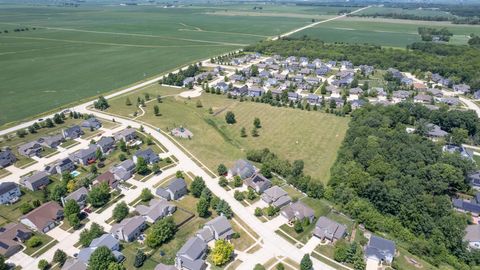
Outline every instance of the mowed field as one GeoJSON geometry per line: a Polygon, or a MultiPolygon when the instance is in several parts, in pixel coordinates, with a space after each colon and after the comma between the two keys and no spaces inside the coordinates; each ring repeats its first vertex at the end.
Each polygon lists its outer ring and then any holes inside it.
{"type": "MultiPolygon", "coordinates": [[[[249,101],[241,102],[237,100],[228,99],[224,96],[204,93],[201,97],[188,100],[171,96],[164,98],[162,103],[158,104],[156,100],[147,103],[144,116],[134,105],[129,106],[125,105],[126,96],[116,98],[110,101],[111,108],[107,112],[123,115],[131,118],[137,109],[139,114],[138,120],[146,122],[167,131],[180,126],[187,128],[194,134],[192,139],[179,139],[177,140],[211,169],[215,171],[218,164],[223,163],[230,167],[237,158],[245,158],[245,151],[252,149],[268,148],[282,158],[290,160],[301,159],[305,161],[305,172],[325,183],[329,180],[330,168],[336,157],[338,148],[343,140],[348,126],[349,118],[344,118],[320,112],[310,111],[304,111],[297,109],[272,107],[268,105],[249,101]],[[258,137],[251,137],[254,117],[260,118],[262,127],[260,128],[258,137]],[[232,125],[226,125],[225,116],[226,111],[233,111],[236,116],[237,123],[232,125]],[[155,116],[152,109],[155,104],[159,105],[161,116],[155,116]],[[242,127],[246,128],[248,136],[244,139],[239,135],[242,127]],[[208,113],[209,107],[213,109],[214,115],[208,113]],[[203,107],[196,107],[199,99],[203,107]]],[[[150,96],[163,95],[174,95],[182,90],[155,85],[129,95],[129,99],[133,102],[148,92],[150,96]]]]}
{"type": "Polygon", "coordinates": [[[443,22],[421,21],[392,19],[374,18],[349,17],[320,24],[316,26],[294,34],[294,37],[300,37],[304,35],[320,39],[326,42],[366,43],[392,47],[400,47],[405,48],[405,46],[414,42],[421,41],[421,37],[418,33],[418,27],[426,27],[441,28],[445,27],[451,31],[454,35],[451,39],[450,43],[455,44],[467,44],[468,36],[472,33],[480,35],[480,26],[470,25],[456,25],[449,22],[443,22]]]}
{"type": "Polygon", "coordinates": [[[77,101],[129,85],[135,82],[175,69],[180,66],[226,52],[232,51],[265,38],[277,35],[311,22],[305,18],[273,16],[237,16],[208,14],[218,9],[204,7],[162,8],[158,6],[91,6],[74,8],[62,7],[22,6],[0,5],[0,72],[2,80],[0,87],[0,106],[2,110],[0,117],[0,125],[47,111],[69,103],[77,101]],[[30,31],[13,32],[14,28],[26,28],[30,31]]]}

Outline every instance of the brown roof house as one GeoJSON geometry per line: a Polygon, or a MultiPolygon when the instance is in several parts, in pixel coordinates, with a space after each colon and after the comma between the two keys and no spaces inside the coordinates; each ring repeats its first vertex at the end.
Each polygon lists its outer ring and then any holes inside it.
{"type": "Polygon", "coordinates": [[[22,249],[24,247],[20,244],[30,238],[32,234],[32,232],[22,224],[14,223],[10,223],[0,228],[0,254],[5,257],[9,257],[22,249]]]}
{"type": "Polygon", "coordinates": [[[63,217],[63,209],[57,202],[51,201],[44,204],[25,215],[20,218],[20,222],[25,225],[34,230],[42,233],[46,233],[55,227],[60,221],[63,217]]]}
{"type": "Polygon", "coordinates": [[[113,173],[109,171],[107,171],[97,177],[94,181],[93,184],[93,186],[95,186],[101,183],[105,183],[104,182],[108,184],[110,188],[115,189],[118,185],[118,181],[113,173]]]}

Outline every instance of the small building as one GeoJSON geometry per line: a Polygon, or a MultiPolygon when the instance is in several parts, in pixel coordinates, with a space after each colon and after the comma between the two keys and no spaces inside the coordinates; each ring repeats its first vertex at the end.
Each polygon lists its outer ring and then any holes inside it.
{"type": "Polygon", "coordinates": [[[120,223],[112,225],[110,233],[114,235],[116,239],[128,242],[134,241],[142,232],[146,227],[145,219],[140,216],[133,216],[135,217],[128,218],[121,221],[120,223]]]}
{"type": "Polygon", "coordinates": [[[28,176],[23,177],[20,181],[25,187],[32,191],[34,191],[38,190],[43,187],[47,186],[50,182],[48,175],[45,171],[37,171],[32,174],[28,176]]]}
{"type": "Polygon", "coordinates": [[[45,233],[49,231],[59,224],[60,221],[63,217],[63,209],[57,202],[52,201],[45,203],[20,218],[20,222],[25,225],[34,230],[41,233],[45,233]]]}
{"type": "Polygon", "coordinates": [[[276,186],[272,186],[272,187],[264,191],[265,192],[261,195],[261,199],[268,204],[272,205],[276,207],[280,208],[291,203],[291,199],[287,192],[285,191],[280,187],[276,186]]]}
{"type": "Polygon", "coordinates": [[[80,127],[81,126],[76,125],[62,130],[62,134],[65,139],[74,139],[78,138],[82,135],[84,134],[84,133],[80,127]]]}
{"type": "Polygon", "coordinates": [[[290,222],[292,222],[298,220],[303,221],[301,220],[308,219],[312,223],[315,218],[314,213],[313,209],[312,209],[301,202],[297,201],[297,202],[292,203],[282,209],[281,214],[284,217],[290,222]]]}
{"type": "Polygon", "coordinates": [[[134,172],[135,168],[135,164],[132,159],[128,159],[123,161],[119,164],[114,166],[109,170],[114,174],[115,179],[120,180],[118,181],[123,181],[127,180],[131,178],[134,172]]]}
{"type": "Polygon", "coordinates": [[[168,201],[157,199],[152,199],[148,206],[142,205],[138,205],[135,210],[144,217],[146,221],[150,223],[154,223],[158,220],[171,215],[176,211],[176,206],[168,201]]]}
{"type": "Polygon", "coordinates": [[[243,180],[252,176],[256,171],[254,166],[249,162],[243,159],[241,159],[236,161],[233,167],[229,169],[229,174],[232,176],[237,176],[237,175],[243,180]]]}
{"type": "Polygon", "coordinates": [[[1,183],[0,184],[0,204],[10,204],[14,203],[18,201],[20,196],[22,195],[19,187],[16,183],[12,182],[3,182],[1,183]]]}
{"type": "Polygon", "coordinates": [[[141,157],[149,164],[151,164],[159,162],[160,160],[159,156],[150,148],[148,148],[144,150],[138,150],[133,156],[133,160],[136,165],[138,161],[139,156],[140,157],[141,157]]]}
{"type": "Polygon", "coordinates": [[[86,205],[87,203],[88,191],[85,187],[81,187],[76,190],[72,192],[68,195],[67,196],[62,198],[62,203],[65,208],[65,203],[69,200],[73,200],[79,205],[80,209],[83,209],[86,205]]]}
{"type": "Polygon", "coordinates": [[[223,216],[218,216],[205,224],[205,226],[198,232],[196,236],[200,238],[207,243],[213,240],[220,240],[218,239],[230,240],[234,233],[231,225],[227,218],[223,216]]]}
{"type": "Polygon", "coordinates": [[[22,224],[16,223],[10,223],[0,228],[0,253],[3,257],[7,258],[13,255],[19,251],[23,249],[22,243],[29,239],[33,233],[22,224]]]}
{"type": "Polygon", "coordinates": [[[456,106],[460,105],[460,100],[458,98],[452,97],[443,97],[445,98],[441,98],[440,97],[439,102],[446,104],[450,106],[456,106]]]}
{"type": "Polygon", "coordinates": [[[91,117],[81,123],[81,127],[83,128],[87,128],[91,130],[96,130],[100,128],[101,128],[102,124],[101,123],[98,119],[94,117],[91,117]]]}
{"type": "Polygon", "coordinates": [[[205,260],[207,253],[207,244],[201,239],[197,237],[192,237],[186,242],[176,254],[175,265],[178,269],[199,270],[203,270],[207,268],[205,260]]]}
{"type": "Polygon", "coordinates": [[[393,241],[389,240],[373,235],[372,235],[366,248],[365,249],[365,259],[371,259],[377,261],[381,263],[391,264],[395,255],[396,251],[395,243],[393,241]]]}
{"type": "Polygon", "coordinates": [[[115,147],[115,142],[113,138],[111,137],[101,137],[99,141],[96,144],[98,148],[99,149],[101,150],[103,154],[107,154],[111,152],[115,147]]]}
{"type": "Polygon", "coordinates": [[[256,192],[260,194],[264,192],[266,190],[271,187],[271,181],[266,178],[261,174],[257,173],[252,176],[248,178],[244,179],[244,183],[250,188],[251,188],[256,192]]]}
{"type": "Polygon", "coordinates": [[[85,165],[83,166],[89,165],[95,162],[96,160],[96,156],[97,146],[95,145],[91,145],[86,149],[81,149],[75,152],[70,155],[71,160],[78,164],[85,165]]]}
{"type": "Polygon", "coordinates": [[[346,226],[337,222],[334,221],[326,217],[323,216],[318,219],[314,230],[313,235],[319,238],[323,241],[323,240],[327,240],[333,243],[334,242],[345,237],[347,233],[346,226]]]}
{"type": "Polygon", "coordinates": [[[468,225],[466,229],[465,228],[466,233],[463,239],[464,241],[468,243],[468,247],[471,249],[480,249],[480,225],[476,224],[474,225],[468,225]]]}
{"type": "Polygon", "coordinates": [[[1,151],[0,152],[0,168],[5,168],[15,163],[17,159],[16,158],[12,151],[10,149],[6,149],[1,151]]]}
{"type": "Polygon", "coordinates": [[[180,178],[176,178],[170,182],[166,188],[159,187],[156,191],[156,194],[164,199],[168,201],[173,200],[177,200],[184,196],[187,192],[187,185],[184,179],[180,178]]]}
{"type": "Polygon", "coordinates": [[[454,154],[458,154],[462,157],[466,159],[473,160],[473,152],[472,150],[468,150],[464,147],[455,145],[447,144],[442,147],[442,151],[454,154]]]}
{"type": "Polygon", "coordinates": [[[23,156],[28,157],[33,157],[35,156],[40,157],[43,150],[41,144],[36,141],[32,141],[21,145],[18,148],[18,153],[23,156]]]}
{"type": "Polygon", "coordinates": [[[119,141],[122,140],[125,142],[129,142],[135,140],[137,137],[136,130],[133,128],[127,128],[113,134],[115,141],[119,141]]]}

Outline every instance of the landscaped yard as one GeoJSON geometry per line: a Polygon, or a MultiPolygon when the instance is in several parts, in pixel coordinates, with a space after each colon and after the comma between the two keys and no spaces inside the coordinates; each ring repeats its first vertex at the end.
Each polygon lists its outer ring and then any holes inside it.
{"type": "Polygon", "coordinates": [[[21,212],[20,208],[23,203],[28,203],[32,204],[33,201],[37,200],[42,201],[43,199],[43,195],[42,191],[37,191],[33,192],[27,189],[23,188],[21,188],[22,194],[19,201],[11,205],[0,205],[0,218],[2,218],[9,221],[10,222],[18,222],[18,219],[23,215],[21,212]]]}
{"type": "Polygon", "coordinates": [[[41,245],[38,245],[40,246],[29,248],[31,247],[26,247],[26,248],[23,252],[28,255],[30,255],[34,254],[36,258],[37,257],[47,251],[51,244],[48,244],[53,240],[54,242],[58,242],[46,234],[36,233],[35,233],[31,236],[33,237],[34,236],[38,237],[41,241],[41,245]]]}
{"type": "MultiPolygon", "coordinates": [[[[230,167],[236,159],[245,158],[245,151],[249,149],[257,149],[267,147],[282,158],[291,160],[300,159],[305,160],[305,172],[325,183],[329,180],[330,168],[336,157],[336,153],[345,135],[349,119],[348,117],[338,117],[325,113],[273,107],[269,105],[228,99],[222,95],[204,94],[199,98],[189,100],[173,97],[163,98],[163,102],[159,104],[161,116],[155,116],[152,108],[156,101],[147,104],[144,109],[147,113],[137,119],[144,121],[162,129],[167,132],[175,127],[183,126],[193,133],[192,139],[178,139],[178,141],[215,172],[218,164],[223,163],[230,167]],[[250,135],[255,116],[260,118],[262,127],[259,131],[260,137],[249,136],[245,138],[240,137],[240,128],[245,127],[250,135]],[[237,123],[233,125],[226,125],[224,118],[226,111],[233,111],[236,116],[237,123]],[[203,104],[202,109],[196,106],[198,100],[203,104]],[[208,114],[208,108],[213,108],[214,115],[208,114]]],[[[136,107],[125,105],[126,96],[122,96],[111,101],[110,113],[117,113],[127,117],[134,111],[136,107]]],[[[165,91],[179,92],[175,90],[168,90],[160,86],[152,86],[147,89],[128,95],[129,99],[133,101],[146,92],[165,91]]]]}

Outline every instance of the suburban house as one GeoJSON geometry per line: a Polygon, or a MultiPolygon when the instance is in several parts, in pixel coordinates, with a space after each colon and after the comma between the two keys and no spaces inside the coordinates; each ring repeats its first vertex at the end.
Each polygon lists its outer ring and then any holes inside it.
{"type": "Polygon", "coordinates": [[[256,171],[254,166],[249,162],[245,160],[241,159],[236,161],[233,167],[229,169],[229,174],[233,177],[238,175],[242,180],[252,176],[255,172],[256,171]]]}
{"type": "Polygon", "coordinates": [[[132,159],[128,159],[123,161],[119,164],[118,165],[114,165],[110,170],[114,175],[115,178],[120,181],[124,181],[132,177],[133,172],[134,174],[135,168],[135,164],[132,159]]]}
{"type": "Polygon", "coordinates": [[[227,85],[224,81],[220,81],[222,82],[217,83],[215,87],[215,89],[217,89],[223,93],[227,92],[229,88],[228,83],[227,85]]]}
{"type": "Polygon", "coordinates": [[[464,236],[463,240],[467,242],[470,249],[480,249],[480,225],[476,224],[472,225],[468,225],[465,230],[466,232],[465,236],[464,236]]]}
{"type": "Polygon", "coordinates": [[[240,87],[236,86],[235,85],[231,91],[231,95],[236,96],[243,96],[247,94],[248,94],[248,87],[245,85],[244,85],[240,87]]]}
{"type": "Polygon", "coordinates": [[[47,166],[45,170],[50,174],[59,174],[68,173],[74,170],[75,170],[75,163],[68,157],[55,161],[52,165],[47,166]]]}
{"type": "Polygon", "coordinates": [[[101,183],[107,183],[110,188],[115,189],[118,185],[118,181],[115,177],[113,173],[109,171],[106,171],[97,177],[93,182],[93,186],[95,186],[101,183]]]}
{"type": "Polygon", "coordinates": [[[100,121],[94,117],[92,117],[82,122],[81,125],[82,128],[87,128],[91,130],[95,130],[99,129],[102,125],[100,121]]]}
{"type": "Polygon", "coordinates": [[[86,264],[88,264],[91,254],[99,247],[104,246],[110,249],[117,261],[121,261],[124,257],[120,251],[120,245],[118,240],[111,234],[105,234],[95,239],[93,239],[89,247],[81,249],[78,254],[78,260],[86,264]]]}
{"type": "Polygon", "coordinates": [[[135,140],[137,137],[136,130],[133,128],[127,128],[113,134],[115,141],[124,140],[122,141],[129,142],[135,140]]]}
{"type": "Polygon", "coordinates": [[[415,96],[414,97],[414,102],[417,103],[430,104],[432,102],[433,98],[432,96],[423,94],[419,94],[415,96]]]}
{"type": "Polygon", "coordinates": [[[379,263],[384,263],[391,264],[395,255],[396,251],[395,243],[393,241],[389,240],[373,235],[372,235],[366,248],[365,249],[365,257],[367,260],[370,259],[377,261],[379,263]]]}
{"type": "Polygon", "coordinates": [[[152,223],[156,222],[158,220],[171,215],[176,211],[176,206],[168,201],[157,199],[153,199],[149,202],[149,206],[141,205],[137,205],[135,209],[138,213],[144,217],[147,222],[152,223]]]}
{"type": "Polygon", "coordinates": [[[397,91],[393,91],[392,96],[392,100],[394,103],[398,103],[406,100],[410,97],[411,93],[408,91],[403,90],[399,90],[397,91]]]}
{"type": "Polygon", "coordinates": [[[477,193],[474,198],[469,201],[461,199],[453,199],[452,202],[453,206],[456,210],[460,212],[469,213],[473,216],[479,217],[480,213],[480,193],[477,193]]]}
{"type": "Polygon", "coordinates": [[[60,221],[63,217],[63,209],[57,202],[51,201],[46,203],[45,203],[20,218],[20,222],[25,225],[34,230],[42,233],[46,233],[55,227],[60,221]]]}
{"type": "Polygon", "coordinates": [[[96,154],[97,146],[95,145],[91,145],[86,149],[81,149],[71,154],[70,157],[73,161],[77,163],[85,166],[90,164],[96,161],[96,154]]]}
{"type": "Polygon", "coordinates": [[[107,154],[111,152],[115,147],[115,142],[113,138],[111,137],[101,137],[99,141],[96,144],[98,148],[99,149],[101,150],[103,154],[107,154]]]}
{"type": "Polygon", "coordinates": [[[23,249],[22,243],[30,238],[32,234],[32,232],[22,224],[14,223],[10,223],[0,228],[0,255],[1,255],[7,258],[11,256],[19,251],[23,249]]]}
{"type": "Polygon", "coordinates": [[[10,149],[6,149],[1,151],[0,152],[0,168],[5,168],[15,163],[17,159],[16,158],[12,151],[10,149]]]}
{"type": "Polygon", "coordinates": [[[413,85],[414,90],[419,91],[426,91],[428,89],[426,85],[422,83],[418,82],[414,82],[413,85]]]}
{"type": "Polygon", "coordinates": [[[297,201],[286,206],[281,210],[281,215],[286,218],[289,222],[294,222],[292,221],[300,220],[309,219],[310,223],[311,221],[312,223],[315,218],[313,209],[312,209],[301,202],[297,201]]]}
{"type": "Polygon", "coordinates": [[[183,80],[183,85],[184,87],[188,87],[194,83],[195,81],[196,80],[192,77],[188,77],[183,80]]]}
{"type": "Polygon", "coordinates": [[[470,185],[474,188],[478,190],[479,188],[480,190],[480,171],[475,171],[477,172],[472,173],[468,176],[469,182],[470,180],[470,185]]]}
{"type": "Polygon", "coordinates": [[[300,100],[301,96],[298,93],[294,92],[288,92],[288,100],[295,102],[299,100],[300,100]]]}
{"type": "Polygon", "coordinates": [[[205,262],[205,258],[207,254],[207,244],[201,239],[197,237],[192,237],[186,242],[176,254],[175,265],[178,269],[199,270],[203,270],[207,268],[207,266],[205,262]]]}
{"type": "Polygon", "coordinates": [[[363,94],[363,90],[361,88],[357,87],[355,88],[351,88],[349,91],[349,99],[351,100],[355,100],[359,99],[359,97],[363,94]]]}
{"type": "Polygon", "coordinates": [[[443,152],[455,153],[459,154],[462,158],[473,160],[473,151],[472,151],[468,149],[468,151],[465,147],[461,146],[458,146],[449,144],[443,146],[442,149],[443,152]]]}
{"type": "Polygon", "coordinates": [[[460,100],[458,98],[452,97],[446,97],[439,99],[439,102],[446,104],[450,106],[456,106],[460,104],[460,100]]]}
{"type": "Polygon", "coordinates": [[[196,236],[200,238],[207,243],[214,239],[216,240],[223,239],[227,240],[231,239],[231,238],[234,233],[230,223],[226,217],[222,216],[219,216],[208,222],[207,222],[203,228],[197,232],[196,236]]]}
{"type": "Polygon", "coordinates": [[[168,265],[161,263],[159,263],[159,265],[158,263],[154,269],[155,270],[178,270],[178,268],[176,266],[172,265],[168,265]]]}
{"type": "Polygon", "coordinates": [[[307,98],[307,102],[311,105],[315,105],[319,103],[320,103],[321,99],[322,98],[317,95],[313,94],[310,94],[312,93],[308,94],[307,98]]]}
{"type": "Polygon", "coordinates": [[[141,157],[149,164],[151,164],[159,162],[160,160],[159,156],[150,148],[145,149],[147,150],[138,150],[133,156],[133,160],[136,165],[139,157],[141,157]]]}
{"type": "Polygon", "coordinates": [[[248,95],[251,97],[259,97],[263,95],[264,91],[262,88],[256,87],[250,87],[248,90],[248,95]]]}
{"type": "Polygon", "coordinates": [[[281,187],[277,186],[272,186],[272,187],[264,191],[265,192],[261,195],[261,199],[268,204],[270,204],[276,207],[280,208],[290,203],[291,199],[287,192],[282,189],[281,187]]]}
{"type": "Polygon", "coordinates": [[[256,192],[260,194],[264,192],[266,190],[271,187],[271,181],[262,175],[258,173],[257,173],[252,176],[244,180],[245,185],[246,185],[256,191],[256,192]]]}
{"type": "Polygon", "coordinates": [[[20,181],[25,187],[32,191],[34,191],[38,190],[43,187],[48,185],[50,182],[48,175],[45,171],[36,171],[31,175],[23,177],[20,181]]]}
{"type": "Polygon", "coordinates": [[[428,131],[427,136],[433,140],[434,141],[446,137],[448,134],[449,133],[443,130],[437,125],[431,124],[427,124],[428,131]]]}
{"type": "Polygon", "coordinates": [[[352,100],[351,102],[351,106],[352,110],[355,110],[360,108],[364,106],[367,102],[365,100],[359,99],[357,100],[352,100]]]}
{"type": "Polygon", "coordinates": [[[128,242],[134,241],[142,232],[146,227],[145,219],[140,216],[133,216],[135,217],[128,218],[123,220],[119,223],[112,225],[110,233],[114,235],[116,239],[128,242]]]}
{"type": "Polygon", "coordinates": [[[64,207],[65,205],[65,204],[68,200],[72,200],[76,201],[80,208],[81,209],[83,209],[86,205],[87,203],[88,191],[85,187],[81,187],[76,190],[72,192],[68,195],[66,197],[62,197],[62,203],[64,207]]]}
{"type": "Polygon", "coordinates": [[[87,270],[87,265],[83,262],[77,259],[73,258],[68,258],[65,262],[61,269],[62,270],[87,270]]]}
{"type": "Polygon", "coordinates": [[[345,237],[347,233],[345,225],[341,224],[330,219],[326,217],[323,216],[318,219],[314,229],[313,235],[321,239],[322,241],[327,240],[333,243],[334,242],[345,237]]]}
{"type": "Polygon", "coordinates": [[[18,201],[20,196],[21,196],[21,192],[19,187],[16,183],[12,182],[4,182],[0,183],[0,204],[9,204],[14,203],[18,201]]]}
{"type": "Polygon", "coordinates": [[[80,127],[81,126],[76,125],[62,130],[62,134],[65,139],[74,139],[78,138],[82,135],[84,134],[84,133],[80,127]]]}
{"type": "Polygon", "coordinates": [[[465,84],[456,84],[458,85],[453,85],[453,89],[455,92],[465,94],[470,92],[470,86],[465,84]]]}
{"type": "Polygon", "coordinates": [[[35,156],[40,157],[43,149],[41,145],[41,144],[36,141],[32,141],[21,145],[18,147],[18,153],[23,156],[28,157],[33,157],[35,156]]]}
{"type": "Polygon", "coordinates": [[[156,191],[156,194],[164,199],[168,201],[173,200],[177,200],[183,196],[187,193],[187,186],[185,180],[180,178],[176,178],[170,182],[166,188],[159,187],[156,191]]]}
{"type": "Polygon", "coordinates": [[[37,141],[39,143],[44,146],[51,148],[55,148],[65,141],[64,137],[60,134],[58,134],[56,135],[48,136],[39,138],[37,141]]]}

